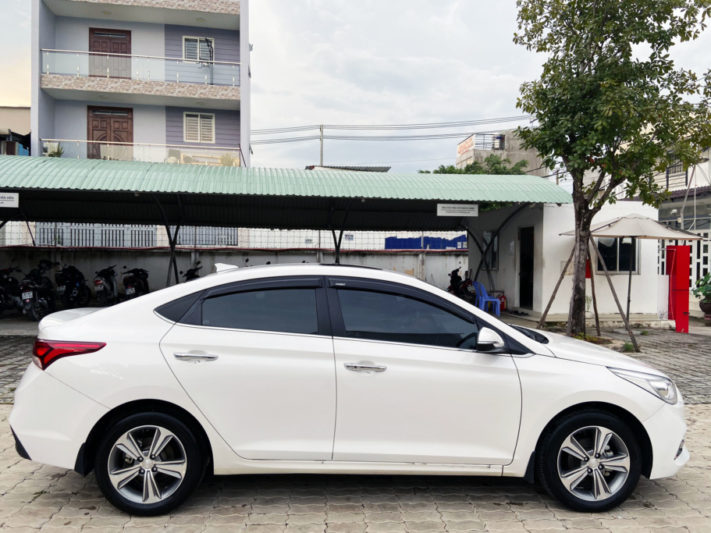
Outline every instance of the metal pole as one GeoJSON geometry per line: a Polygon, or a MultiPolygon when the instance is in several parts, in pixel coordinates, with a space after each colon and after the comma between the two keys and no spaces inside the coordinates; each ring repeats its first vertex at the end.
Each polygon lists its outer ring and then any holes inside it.
{"type": "Polygon", "coordinates": [[[626,313],[627,319],[629,322],[630,314],[631,291],[632,271],[632,265],[630,260],[630,262],[628,276],[628,285],[627,306],[626,313]]]}
{"type": "Polygon", "coordinates": [[[595,272],[593,268],[593,261],[588,245],[588,257],[590,262],[591,282],[592,300],[593,302],[594,316],[597,336],[600,337],[601,335],[597,302],[595,286],[595,272]]]}
{"type": "Polygon", "coordinates": [[[324,146],[324,128],[323,124],[319,126],[320,134],[320,166],[323,166],[324,162],[323,156],[324,146]]]}
{"type": "Polygon", "coordinates": [[[592,248],[595,252],[597,260],[601,263],[606,277],[619,312],[636,352],[640,352],[639,346],[633,333],[623,309],[620,303],[605,263],[593,241],[591,236],[589,241],[592,248]]]}
{"type": "Polygon", "coordinates": [[[575,246],[573,246],[569,257],[564,266],[546,307],[538,323],[537,328],[540,329],[544,326],[546,318],[552,304],[562,282],[565,276],[565,274],[574,256],[575,246]]]}

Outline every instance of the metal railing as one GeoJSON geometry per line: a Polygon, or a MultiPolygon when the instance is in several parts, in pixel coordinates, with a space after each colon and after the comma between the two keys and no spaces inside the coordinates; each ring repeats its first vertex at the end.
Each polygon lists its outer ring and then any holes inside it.
{"type": "Polygon", "coordinates": [[[140,55],[114,54],[98,52],[46,49],[41,49],[41,64],[42,74],[82,77],[98,77],[149,81],[185,83],[226,86],[240,86],[240,63],[232,62],[187,60],[182,58],[174,58],[140,55]]]}
{"type": "Polygon", "coordinates": [[[241,166],[243,161],[241,147],[229,147],[197,145],[130,143],[80,140],[72,139],[41,139],[43,156],[82,159],[88,158],[109,160],[155,162],[165,163],[220,166],[241,166]]]}

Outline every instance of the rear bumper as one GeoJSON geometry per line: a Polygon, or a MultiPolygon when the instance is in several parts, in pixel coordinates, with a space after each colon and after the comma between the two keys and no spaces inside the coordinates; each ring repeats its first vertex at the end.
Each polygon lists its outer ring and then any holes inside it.
{"type": "Polygon", "coordinates": [[[17,450],[20,455],[37,462],[69,469],[75,469],[78,453],[94,424],[108,411],[105,407],[71,388],[30,363],[15,393],[15,403],[9,418],[9,422],[15,436],[17,450]]]}
{"type": "Polygon", "coordinates": [[[29,455],[23,446],[12,427],[11,426],[11,431],[13,435],[15,442],[15,447],[17,452],[19,456],[25,459],[31,459],[29,455]]]}

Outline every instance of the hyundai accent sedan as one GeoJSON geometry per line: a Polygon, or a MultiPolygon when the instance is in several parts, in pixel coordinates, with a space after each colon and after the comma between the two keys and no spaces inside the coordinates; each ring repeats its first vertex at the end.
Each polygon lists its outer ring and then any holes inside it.
{"type": "Polygon", "coordinates": [[[672,475],[688,460],[682,399],[672,381],[657,370],[615,352],[558,335],[511,327],[448,293],[405,275],[365,268],[321,265],[277,265],[224,271],[103,309],[68,310],[50,315],[41,322],[32,360],[17,390],[10,421],[19,454],[31,460],[95,475],[99,488],[114,506],[136,515],[163,514],[183,502],[206,474],[305,473],[512,476],[537,482],[569,508],[600,512],[621,503],[634,489],[641,475],[654,479],[672,475]]]}

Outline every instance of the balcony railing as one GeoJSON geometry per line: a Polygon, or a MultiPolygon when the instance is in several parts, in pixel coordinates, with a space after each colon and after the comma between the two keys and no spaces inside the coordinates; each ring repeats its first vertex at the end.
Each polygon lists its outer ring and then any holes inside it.
{"type": "Polygon", "coordinates": [[[113,54],[97,52],[42,49],[41,54],[42,73],[48,75],[62,75],[80,77],[98,77],[160,82],[186,83],[225,86],[240,86],[240,63],[213,61],[196,61],[173,58],[139,55],[113,54]]]}
{"type": "Polygon", "coordinates": [[[161,163],[222,166],[241,166],[243,162],[241,147],[227,147],[196,145],[178,145],[112,142],[64,139],[42,139],[43,156],[83,159],[89,158],[94,159],[153,162],[161,163]]]}

